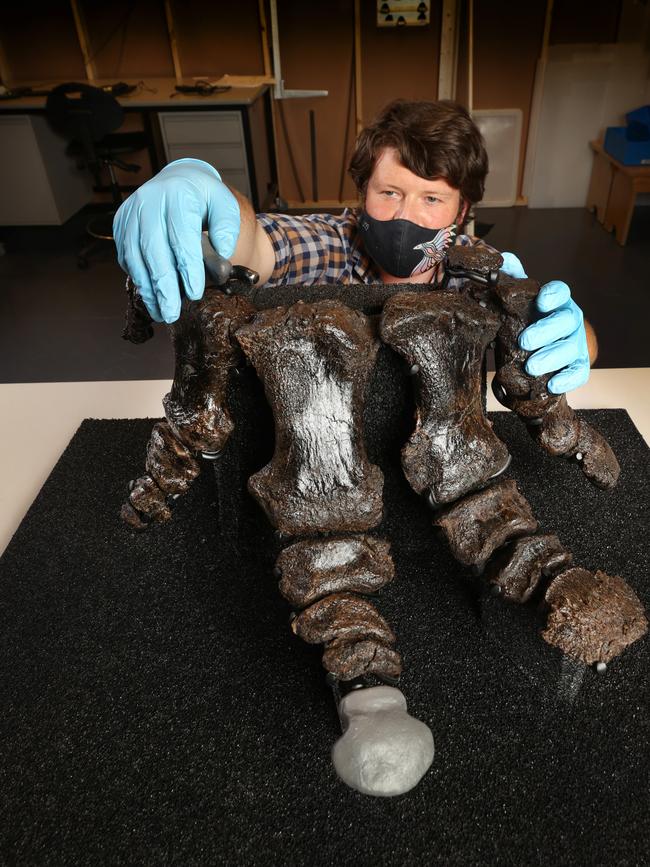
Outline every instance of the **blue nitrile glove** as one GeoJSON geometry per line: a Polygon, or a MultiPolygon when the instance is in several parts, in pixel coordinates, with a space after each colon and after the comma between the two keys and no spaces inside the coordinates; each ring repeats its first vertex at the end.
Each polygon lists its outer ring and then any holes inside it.
{"type": "MultiPolygon", "coordinates": [[[[554,394],[561,394],[579,387],[587,382],[590,372],[589,355],[582,311],[572,299],[568,285],[562,281],[554,280],[542,286],[536,298],[536,304],[540,312],[548,314],[522,331],[519,337],[519,344],[522,349],[533,352],[526,361],[525,369],[530,375],[537,376],[555,371],[559,371],[548,381],[547,389],[554,394]]],[[[502,254],[504,262],[501,270],[514,278],[523,278],[527,276],[519,259],[512,253],[506,252],[502,254]]]]}
{"type": "Polygon", "coordinates": [[[213,248],[224,258],[232,258],[240,232],[240,209],[235,197],[221,180],[219,173],[205,161],[187,158],[170,163],[123,202],[114,218],[113,229],[119,264],[131,277],[154,321],[174,322],[180,314],[181,305],[180,276],[186,296],[194,301],[202,297],[205,285],[205,275],[201,249],[201,232],[206,227],[213,248]]]}

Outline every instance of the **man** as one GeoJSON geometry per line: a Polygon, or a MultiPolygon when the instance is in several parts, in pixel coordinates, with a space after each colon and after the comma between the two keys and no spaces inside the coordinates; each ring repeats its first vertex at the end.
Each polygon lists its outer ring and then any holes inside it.
{"type": "MultiPolygon", "coordinates": [[[[171,163],[124,202],[115,216],[114,233],[120,265],[130,275],[155,321],[174,322],[180,314],[181,288],[192,301],[202,297],[205,277],[201,251],[201,231],[206,229],[213,247],[224,257],[259,272],[262,284],[300,283],[441,282],[444,253],[450,243],[471,245],[484,243],[462,233],[472,207],[482,199],[488,163],[482,136],[464,108],[454,102],[410,102],[399,100],[389,104],[359,136],[349,167],[360,196],[361,209],[340,215],[314,215],[295,217],[273,214],[255,215],[248,199],[225,185],[215,169],[201,160],[183,159],[171,163]]],[[[520,347],[532,352],[525,367],[532,376],[555,372],[547,387],[554,393],[564,393],[585,383],[589,375],[589,355],[582,312],[573,301],[567,284],[554,280],[541,288],[536,305],[545,316],[521,332],[520,347]]],[[[525,276],[521,263],[512,253],[504,253],[504,270],[516,278],[525,276]]]]}

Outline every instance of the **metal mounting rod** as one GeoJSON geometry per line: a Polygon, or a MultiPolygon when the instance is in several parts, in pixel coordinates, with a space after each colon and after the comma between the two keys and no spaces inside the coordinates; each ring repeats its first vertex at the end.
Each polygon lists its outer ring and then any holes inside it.
{"type": "Polygon", "coordinates": [[[270,0],[271,26],[271,34],[273,61],[273,66],[275,82],[273,94],[275,99],[285,99],[302,98],[321,97],[328,96],[328,90],[311,90],[285,89],[281,71],[281,67],[277,10],[277,0],[270,0]]]}

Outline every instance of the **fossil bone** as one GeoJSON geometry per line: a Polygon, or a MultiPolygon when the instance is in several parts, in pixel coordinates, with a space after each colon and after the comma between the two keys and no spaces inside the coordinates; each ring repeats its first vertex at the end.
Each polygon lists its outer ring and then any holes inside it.
{"type": "Polygon", "coordinates": [[[170,392],[163,400],[167,419],[176,436],[192,451],[213,454],[220,452],[224,447],[233,429],[233,423],[226,404],[226,387],[229,373],[241,355],[231,333],[250,317],[254,309],[246,299],[235,296],[228,296],[216,289],[210,289],[201,301],[184,305],[180,318],[171,327],[176,360],[174,381],[170,392]]]}
{"type": "Polygon", "coordinates": [[[500,480],[485,489],[467,496],[444,510],[434,522],[442,529],[457,560],[464,565],[482,569],[485,563],[495,550],[510,539],[534,532],[538,525],[527,501],[519,492],[515,482],[511,480],[500,480]]]}
{"type": "Polygon", "coordinates": [[[390,546],[387,541],[366,535],[302,540],[284,549],[278,557],[276,568],[281,575],[280,592],[294,608],[304,608],[319,599],[330,594],[344,591],[369,594],[375,593],[394,578],[394,566],[390,553],[390,546]]]}
{"type": "Polygon", "coordinates": [[[357,638],[350,640],[333,640],[327,643],[323,654],[322,661],[324,668],[341,681],[349,681],[356,678],[374,675],[382,680],[397,681],[402,672],[402,662],[400,654],[392,647],[376,639],[370,638],[357,638]]]}
{"type": "Polygon", "coordinates": [[[563,548],[557,536],[552,534],[541,534],[533,536],[527,536],[517,539],[496,553],[489,563],[485,573],[485,580],[498,589],[503,598],[512,601],[523,603],[529,599],[543,578],[548,578],[569,566],[572,560],[572,554],[563,548]]]}
{"type": "MultiPolygon", "coordinates": [[[[616,483],[620,473],[618,461],[606,440],[584,420],[578,418],[567,402],[565,395],[554,395],[548,392],[547,384],[552,374],[535,377],[526,373],[524,366],[530,352],[521,349],[518,344],[518,338],[522,330],[541,316],[534,303],[541,285],[533,279],[515,279],[501,272],[494,286],[490,289],[469,279],[466,291],[494,309],[505,312],[505,318],[497,336],[495,352],[496,370],[493,385],[494,394],[500,402],[517,413],[529,426],[529,430],[543,448],[551,454],[579,458],[584,475],[601,488],[612,488],[616,483]]],[[[484,280],[497,273],[504,261],[496,251],[458,246],[450,249],[447,259],[451,273],[472,272],[484,280]]]]}
{"type": "Polygon", "coordinates": [[[161,523],[171,519],[172,513],[166,496],[148,474],[139,478],[131,483],[128,501],[123,504],[121,511],[121,519],[134,529],[144,530],[151,521],[161,523]]]}
{"type": "Polygon", "coordinates": [[[336,639],[373,638],[388,645],[394,644],[396,640],[395,635],[370,601],[350,593],[337,593],[328,596],[316,602],[296,616],[292,622],[293,632],[309,643],[326,643],[336,639]]]}
{"type": "Polygon", "coordinates": [[[481,371],[486,348],[496,335],[501,319],[471,300],[457,294],[446,292],[433,292],[426,294],[401,293],[386,301],[381,322],[381,338],[404,356],[409,364],[416,366],[418,381],[418,402],[415,431],[402,451],[402,465],[407,479],[417,493],[427,492],[431,505],[452,502],[496,477],[509,465],[510,457],[506,446],[495,434],[483,411],[481,392],[481,371]]]}
{"type": "MultiPolygon", "coordinates": [[[[407,714],[405,697],[394,687],[372,685],[377,681],[396,682],[403,667],[393,631],[368,598],[393,579],[394,569],[387,541],[360,534],[376,526],[382,518],[382,473],[366,457],[362,426],[364,393],[378,348],[373,321],[333,300],[257,312],[248,300],[210,289],[200,303],[184,302],[181,320],[171,328],[177,357],[175,382],[165,402],[168,420],[155,426],[148,449],[146,474],[134,483],[122,516],[134,527],[170,518],[170,500],[186,491],[198,472],[197,453],[213,456],[224,447],[233,426],[225,401],[228,372],[237,362],[241,348],[257,370],[275,417],[276,443],[272,462],[250,478],[249,489],[280,533],[304,537],[280,553],[276,568],[282,594],[296,610],[291,629],[308,642],[324,644],[323,663],[336,696],[344,733],[332,749],[335,768],[343,780],[363,793],[397,795],[414,787],[433,760],[433,739],[428,728],[407,714]],[[316,533],[348,534],[316,539],[316,533]]],[[[618,468],[604,440],[574,415],[564,398],[548,394],[545,378],[528,377],[523,368],[527,355],[517,348],[518,334],[535,315],[532,304],[539,284],[495,276],[501,260],[490,251],[451,248],[450,271],[472,263],[476,274],[456,292],[400,293],[388,286],[357,300],[357,307],[375,306],[391,295],[383,313],[383,338],[405,356],[419,378],[418,415],[415,433],[403,451],[403,467],[413,487],[443,509],[437,520],[458,560],[479,570],[487,566],[486,577],[507,599],[524,603],[550,579],[545,599],[550,612],[544,639],[583,661],[605,662],[642,635],[648,626],[638,599],[622,580],[576,568],[553,578],[571,559],[554,535],[533,535],[538,525],[513,481],[495,480],[509,457],[481,410],[479,377],[485,349],[497,328],[500,394],[530,423],[543,447],[552,453],[581,455],[584,473],[604,487],[613,484],[618,468]]],[[[131,338],[144,339],[149,327],[132,294],[131,338]]],[[[290,287],[283,297],[301,297],[306,287],[290,287]]],[[[274,289],[261,300],[272,307],[274,289]]],[[[317,298],[332,290],[321,286],[317,298]]]]}
{"type": "Polygon", "coordinates": [[[378,345],[369,318],[334,301],[325,301],[312,304],[297,303],[291,307],[259,312],[252,321],[238,329],[236,337],[262,380],[275,418],[276,444],[272,462],[250,478],[249,489],[276,528],[287,535],[308,535],[319,531],[342,532],[364,531],[377,525],[382,517],[383,474],[367,459],[362,430],[363,401],[367,382],[374,363],[378,345]]]}
{"type": "Polygon", "coordinates": [[[622,578],[598,571],[594,574],[584,568],[572,568],[559,575],[552,581],[545,594],[545,601],[550,607],[546,629],[541,633],[547,642],[560,648],[564,653],[577,658],[586,664],[606,663],[619,654],[627,647],[646,633],[648,625],[641,603],[635,593],[622,578]]]}
{"type": "MultiPolygon", "coordinates": [[[[167,421],[155,425],[147,449],[146,475],[131,483],[128,502],[122,506],[121,518],[134,529],[144,530],[150,522],[164,523],[171,518],[170,501],[186,492],[201,470],[192,453],[216,454],[222,450],[234,426],[226,406],[225,394],[228,375],[241,353],[231,335],[231,330],[248,319],[253,311],[252,305],[246,299],[231,297],[216,289],[208,289],[203,299],[193,304],[185,302],[179,320],[170,327],[176,359],[175,376],[170,393],[163,400],[167,421]]],[[[140,297],[127,279],[129,302],[126,328],[123,336],[135,342],[141,342],[150,336],[145,330],[151,326],[140,297]]]]}
{"type": "Polygon", "coordinates": [[[146,468],[147,474],[132,483],[129,500],[123,507],[122,518],[135,529],[143,529],[150,521],[163,522],[171,518],[170,500],[186,493],[192,483],[200,473],[199,465],[187,448],[176,438],[167,422],[163,421],[154,425],[147,448],[146,468]]]}

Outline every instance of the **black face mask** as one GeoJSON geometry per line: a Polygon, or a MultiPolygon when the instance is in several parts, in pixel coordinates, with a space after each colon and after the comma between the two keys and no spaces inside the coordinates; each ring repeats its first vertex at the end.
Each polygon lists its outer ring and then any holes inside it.
{"type": "Polygon", "coordinates": [[[446,249],[452,244],[457,232],[456,224],[440,229],[427,229],[405,219],[378,220],[369,216],[363,209],[359,214],[358,223],[366,252],[382,270],[396,277],[407,277],[423,273],[435,267],[444,257],[446,249]]]}

